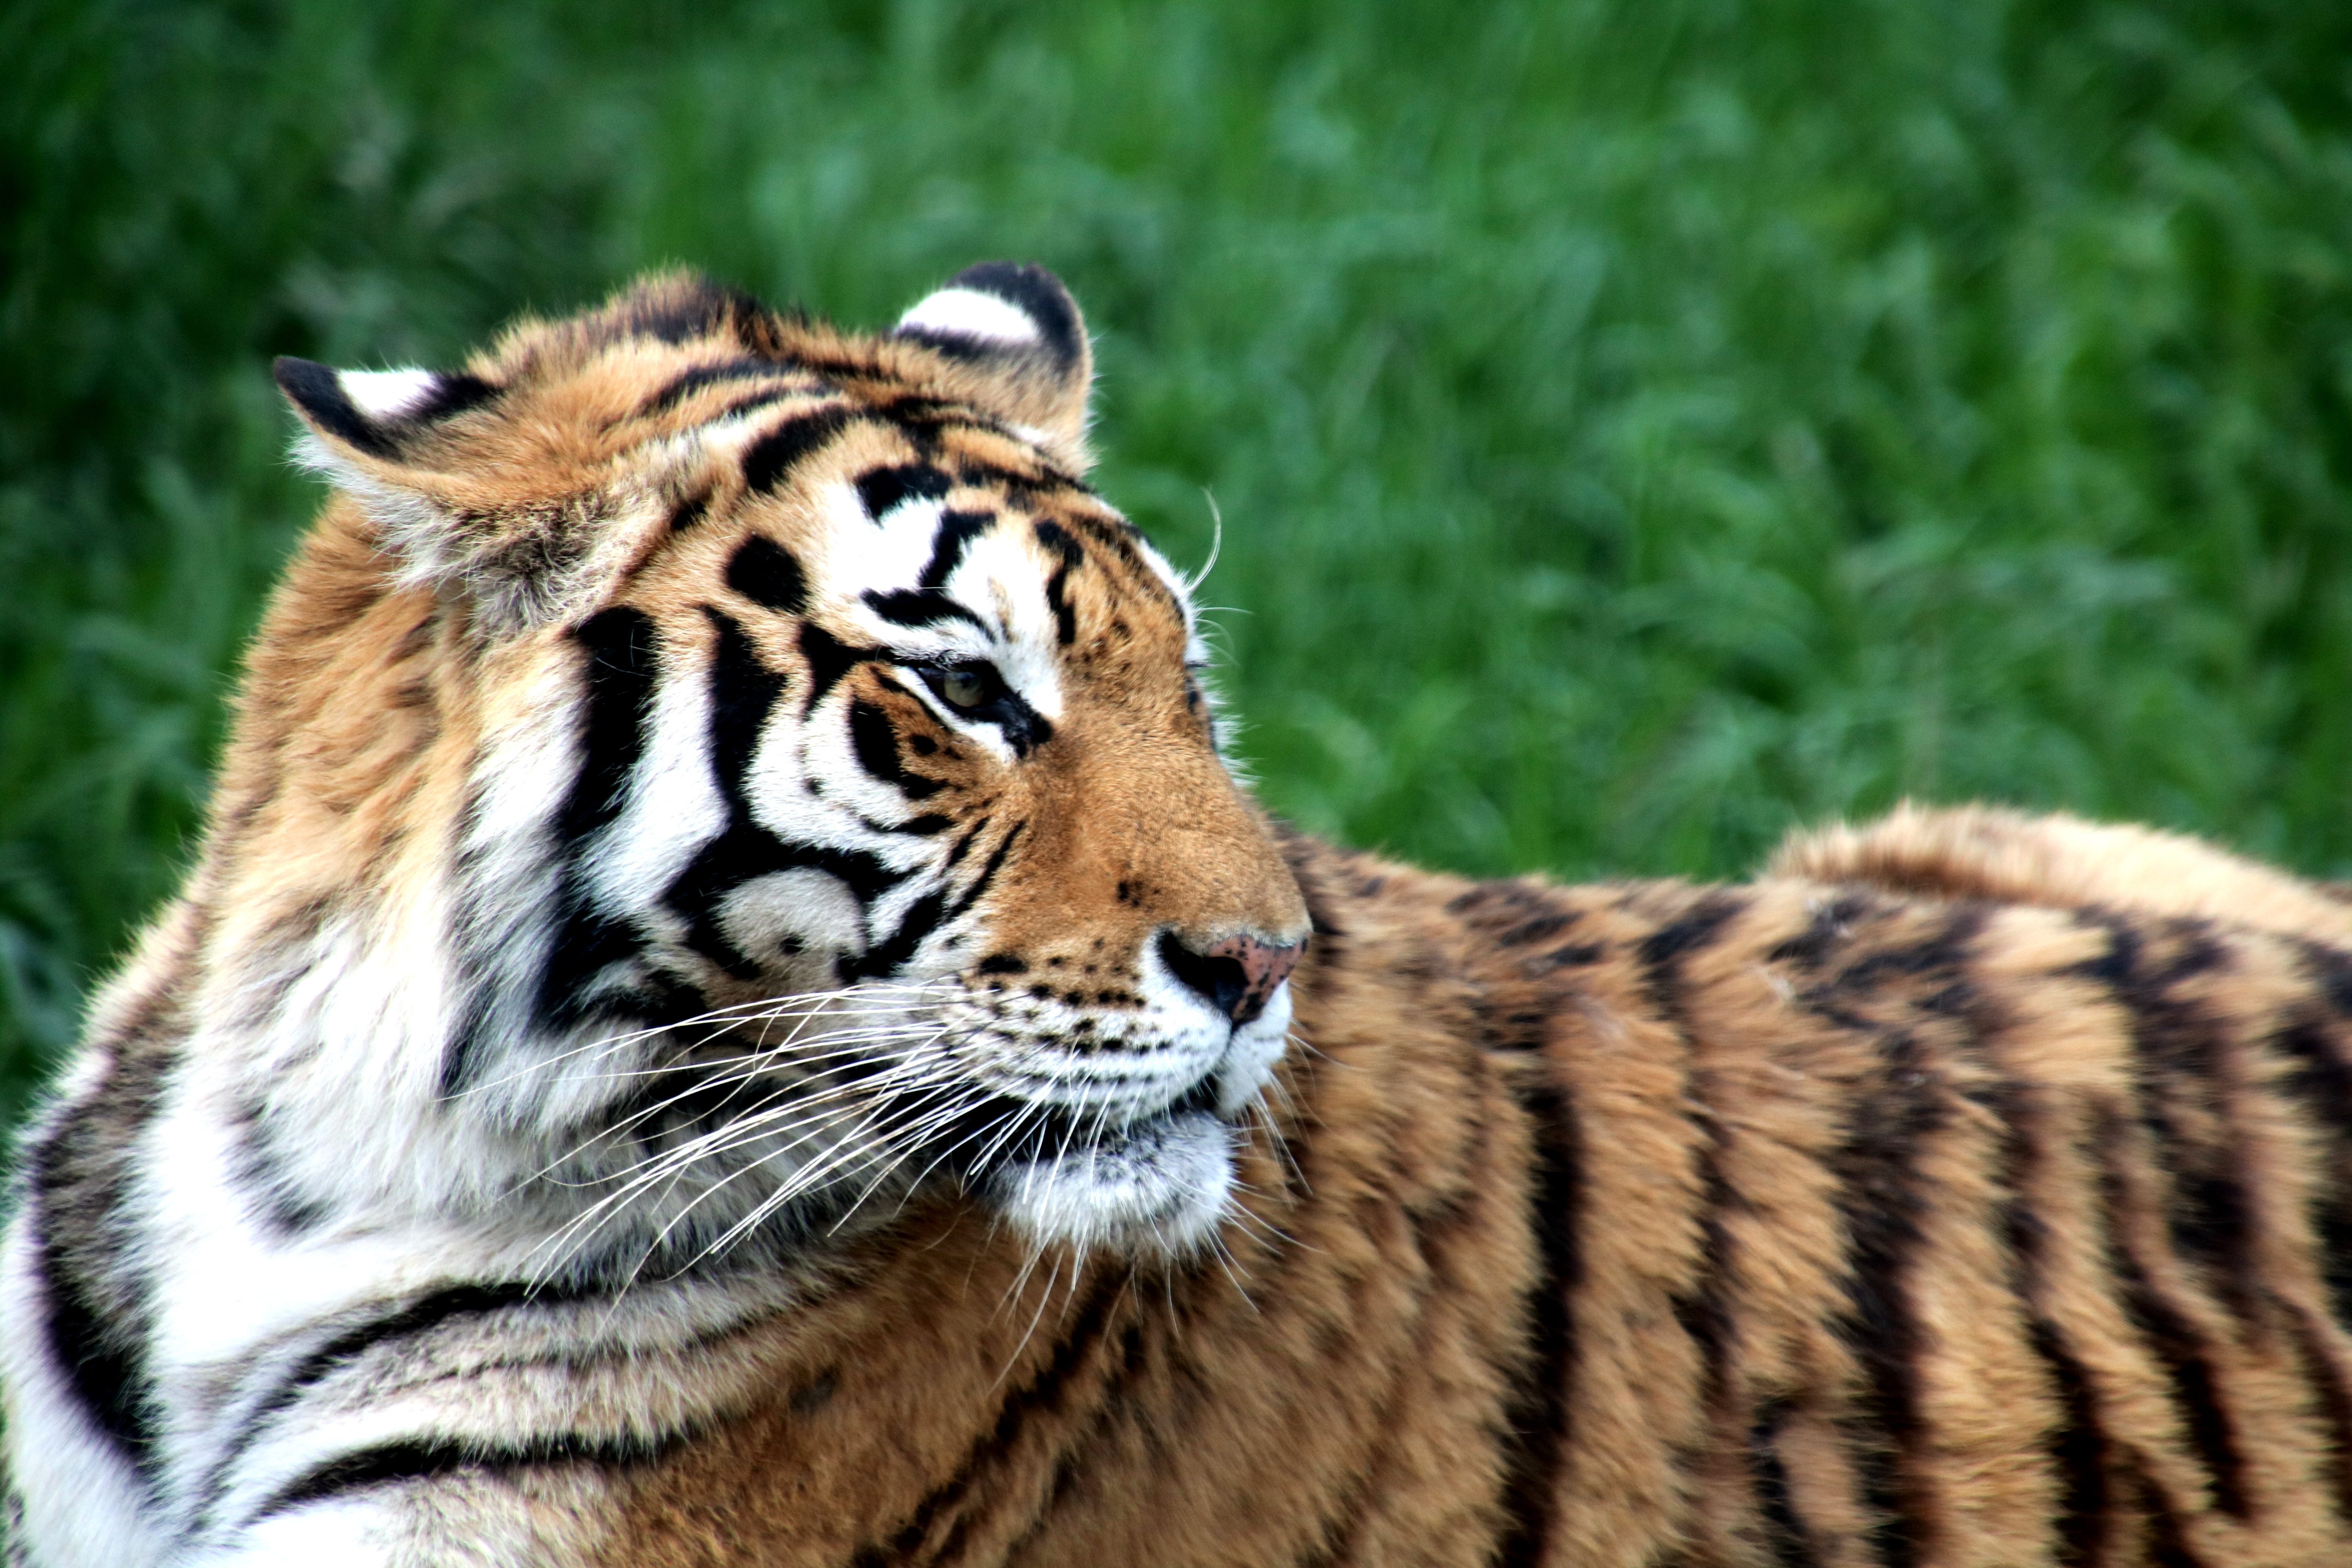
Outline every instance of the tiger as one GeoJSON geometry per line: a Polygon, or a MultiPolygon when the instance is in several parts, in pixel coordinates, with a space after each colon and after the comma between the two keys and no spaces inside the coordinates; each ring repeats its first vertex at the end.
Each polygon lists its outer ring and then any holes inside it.
{"type": "Polygon", "coordinates": [[[10,1553],[25,1568],[266,1565],[1551,1564],[1577,1568],[2338,1564],[2352,1561],[2352,902],[2195,838],[2060,816],[1927,805],[1796,836],[1748,882],[1471,880],[1329,845],[1272,817],[1244,785],[1188,580],[1088,484],[1092,342],[1069,291],[1042,268],[993,262],[961,273],[882,332],[853,333],[678,272],[651,276],[575,318],[523,321],[454,373],[278,363],[305,463],[331,487],[250,645],[202,843],[184,888],[93,1002],[83,1042],[21,1142],[0,1285],[10,1553]]]}

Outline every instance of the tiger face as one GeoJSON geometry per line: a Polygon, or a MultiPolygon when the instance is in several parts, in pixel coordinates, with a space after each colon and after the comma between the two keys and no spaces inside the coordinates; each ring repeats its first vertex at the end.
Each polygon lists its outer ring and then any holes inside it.
{"type": "Polygon", "coordinates": [[[1181,1250],[1209,1235],[1228,1205],[1234,1139],[1285,1047],[1290,970],[1308,932],[1305,905],[1264,822],[1221,760],[1188,586],[1132,526],[1084,484],[1087,339],[1067,293],[1035,268],[972,268],[879,337],[853,338],[678,277],[654,279],[574,321],[523,324],[462,374],[345,373],[284,360],[278,379],[310,429],[305,457],[343,491],[278,608],[263,648],[320,648],[277,714],[317,795],[384,739],[340,730],[336,681],[416,692],[436,717],[416,744],[441,760],[363,793],[398,793],[356,874],[365,918],[420,920],[449,960],[432,1037],[436,1112],[502,1141],[583,1207],[565,1234],[580,1249],[698,1250],[841,1220],[935,1183],[960,1183],[1043,1241],[1181,1250]]]}

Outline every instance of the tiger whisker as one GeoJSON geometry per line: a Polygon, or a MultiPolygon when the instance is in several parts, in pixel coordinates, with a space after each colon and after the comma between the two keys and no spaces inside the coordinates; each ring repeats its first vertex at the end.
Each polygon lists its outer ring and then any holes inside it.
{"type": "Polygon", "coordinates": [[[735,1004],[678,1020],[596,1038],[544,1058],[503,1077],[467,1086],[451,1098],[481,1092],[543,1072],[549,1066],[592,1051],[613,1051],[632,1043],[709,1023],[721,1026],[705,1039],[735,1027],[788,1018],[851,1015],[877,1015],[904,1010],[912,1004],[886,1004],[882,998],[895,993],[917,999],[937,1000],[941,989],[934,984],[907,985],[869,984],[791,997],[735,1004]],[[834,1004],[851,999],[864,1005],[845,1010],[834,1004]]]}

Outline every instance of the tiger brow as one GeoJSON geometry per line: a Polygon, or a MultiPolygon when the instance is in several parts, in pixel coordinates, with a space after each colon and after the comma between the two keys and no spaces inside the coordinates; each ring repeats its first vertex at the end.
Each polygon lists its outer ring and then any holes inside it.
{"type": "Polygon", "coordinates": [[[780,377],[792,374],[797,366],[749,357],[696,366],[681,374],[641,407],[640,416],[650,416],[669,411],[699,390],[730,382],[780,377]]]}

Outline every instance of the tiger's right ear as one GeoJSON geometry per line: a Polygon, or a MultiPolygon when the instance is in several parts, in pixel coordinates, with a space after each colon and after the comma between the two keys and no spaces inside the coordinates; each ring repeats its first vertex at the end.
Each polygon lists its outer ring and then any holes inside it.
{"type": "Polygon", "coordinates": [[[404,585],[429,587],[469,602],[486,628],[505,634],[526,630],[566,613],[588,577],[604,506],[579,469],[544,442],[504,442],[497,461],[481,461],[471,447],[481,432],[461,441],[448,422],[499,397],[501,389],[474,374],[408,369],[375,372],[341,371],[301,359],[280,357],[272,367],[278,385],[310,429],[296,458],[357,500],[376,530],[376,539],[404,585]]]}
{"type": "Polygon", "coordinates": [[[1081,474],[1092,464],[1085,439],[1092,371],[1089,342],[1078,308],[1066,288],[1050,271],[1034,265],[993,261],[969,268],[905,313],[891,335],[924,343],[948,362],[942,380],[951,394],[1016,426],[1081,474]]]}

